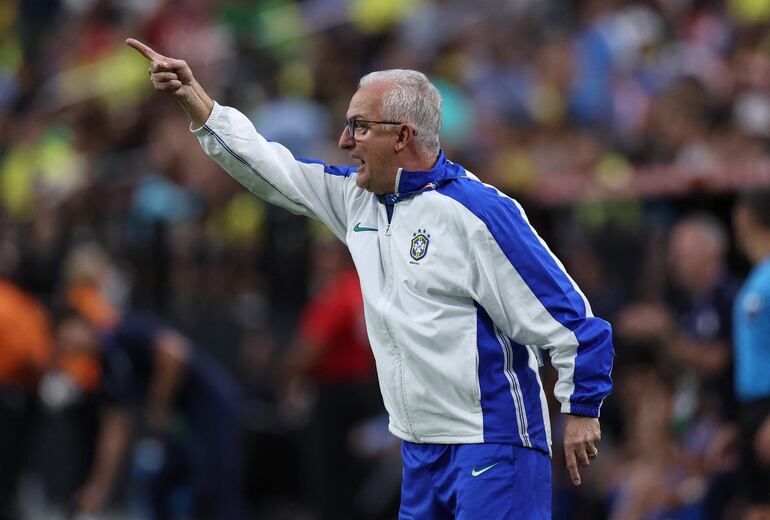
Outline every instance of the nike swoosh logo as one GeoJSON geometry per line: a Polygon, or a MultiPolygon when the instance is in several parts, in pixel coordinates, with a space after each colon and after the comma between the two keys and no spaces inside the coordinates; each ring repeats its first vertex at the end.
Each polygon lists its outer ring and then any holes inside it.
{"type": "Polygon", "coordinates": [[[353,229],[354,232],[369,231],[377,231],[377,228],[365,227],[361,227],[360,223],[361,222],[357,223],[353,229]]]}
{"type": "Polygon", "coordinates": [[[499,462],[479,470],[477,470],[473,468],[471,473],[473,477],[476,477],[484,473],[499,464],[499,462]]]}

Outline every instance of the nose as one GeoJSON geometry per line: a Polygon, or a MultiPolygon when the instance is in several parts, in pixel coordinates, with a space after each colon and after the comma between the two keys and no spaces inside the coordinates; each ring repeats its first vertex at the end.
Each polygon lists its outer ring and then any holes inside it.
{"type": "Polygon", "coordinates": [[[344,127],[342,133],[338,142],[338,147],[343,150],[348,150],[352,149],[355,145],[355,141],[349,132],[347,127],[344,127]]]}

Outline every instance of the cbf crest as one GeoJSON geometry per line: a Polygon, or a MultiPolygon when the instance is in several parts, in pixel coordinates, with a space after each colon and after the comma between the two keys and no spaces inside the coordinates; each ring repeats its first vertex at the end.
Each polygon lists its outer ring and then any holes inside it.
{"type": "Polygon", "coordinates": [[[419,229],[413,233],[413,239],[411,240],[410,251],[410,256],[415,260],[422,260],[427,254],[430,241],[430,234],[424,229],[419,229]]]}

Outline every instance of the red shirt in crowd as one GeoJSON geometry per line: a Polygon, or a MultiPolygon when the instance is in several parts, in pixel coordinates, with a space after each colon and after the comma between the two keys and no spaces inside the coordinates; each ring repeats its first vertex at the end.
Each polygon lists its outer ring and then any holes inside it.
{"type": "Polygon", "coordinates": [[[367,339],[364,319],[363,304],[358,277],[354,269],[344,271],[325,285],[307,305],[300,319],[300,335],[309,348],[320,349],[319,356],[309,370],[309,374],[322,383],[349,381],[366,381],[374,376],[374,359],[367,339]]]}

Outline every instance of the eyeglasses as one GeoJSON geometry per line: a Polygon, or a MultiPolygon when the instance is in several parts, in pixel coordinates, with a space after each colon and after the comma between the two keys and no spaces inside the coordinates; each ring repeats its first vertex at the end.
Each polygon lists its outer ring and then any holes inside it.
{"type": "MultiPolygon", "coordinates": [[[[359,125],[362,123],[373,124],[403,124],[403,122],[393,121],[383,121],[365,120],[353,118],[346,120],[345,124],[349,134],[353,138],[355,138],[355,133],[357,128],[363,128],[359,125]]],[[[415,136],[417,133],[416,131],[413,127],[412,132],[415,136]]]]}

